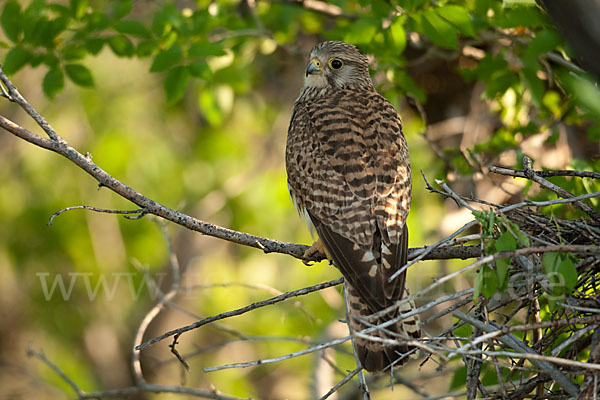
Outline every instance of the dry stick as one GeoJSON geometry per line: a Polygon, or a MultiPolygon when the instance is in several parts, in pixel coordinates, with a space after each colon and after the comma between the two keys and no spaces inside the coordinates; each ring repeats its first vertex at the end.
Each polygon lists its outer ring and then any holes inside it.
{"type": "MultiPolygon", "coordinates": [[[[173,277],[171,285],[168,292],[164,294],[158,302],[144,317],[137,330],[134,340],[134,344],[142,342],[144,334],[150,324],[165,307],[166,303],[171,301],[177,294],[180,287],[181,269],[170,239],[165,227],[161,226],[163,234],[166,240],[168,245],[170,264],[173,277]]],[[[135,380],[137,385],[142,385],[146,384],[142,370],[139,351],[133,350],[132,353],[132,365],[131,365],[135,380]]],[[[172,350],[175,350],[173,344],[172,350]]]]}
{"type": "Polygon", "coordinates": [[[149,341],[143,343],[135,347],[135,350],[140,350],[166,338],[192,330],[212,322],[234,316],[240,315],[252,310],[280,302],[292,297],[300,296],[330,287],[335,286],[343,282],[343,278],[338,278],[338,279],[309,287],[285,293],[263,301],[253,303],[247,306],[234,310],[205,318],[192,324],[167,332],[149,341]]]}
{"type": "MultiPolygon", "coordinates": [[[[567,170],[545,170],[541,171],[536,170],[532,171],[539,177],[545,177],[568,176],[586,178],[600,179],[600,173],[596,172],[587,171],[567,170]]],[[[507,168],[503,167],[495,166],[491,166],[487,168],[490,172],[502,175],[524,178],[528,178],[524,171],[507,168]]]]}
{"type": "MultiPolygon", "coordinates": [[[[310,246],[279,241],[229,229],[205,222],[165,206],[141,194],[113,177],[93,162],[91,158],[80,153],[59,136],[55,140],[42,137],[33,133],[10,120],[0,115],[0,126],[14,135],[28,142],[63,156],[81,168],[99,182],[99,186],[108,188],[120,196],[141,207],[141,214],[147,213],[152,214],[202,234],[262,250],[266,253],[272,252],[286,254],[305,261],[320,261],[324,259],[324,255],[318,253],[309,259],[304,258],[304,253],[310,246]]],[[[431,252],[426,259],[442,259],[475,257],[479,255],[474,249],[465,247],[447,248],[431,252]]],[[[0,67],[0,80],[8,80],[0,67]]],[[[42,128],[47,125],[48,132],[54,132],[46,122],[42,128]]],[[[23,107],[28,106],[34,111],[25,101],[25,105],[18,103],[23,107]]],[[[409,252],[422,250],[418,249],[409,249],[409,252]]],[[[129,213],[124,211],[118,213],[129,213]]]]}
{"type": "MultiPolygon", "coordinates": [[[[557,383],[572,397],[577,397],[579,390],[577,386],[557,369],[554,365],[545,358],[540,360],[541,356],[532,349],[521,342],[513,336],[509,334],[504,334],[497,339],[507,346],[519,352],[529,355],[530,362],[540,369],[548,370],[548,372],[557,383]]],[[[453,315],[458,318],[469,323],[473,326],[487,332],[494,332],[498,330],[496,327],[477,320],[471,316],[458,311],[454,311],[453,315]]],[[[497,356],[515,356],[515,353],[505,352],[499,352],[507,354],[493,354],[497,356]]]]}
{"type": "Polygon", "coordinates": [[[242,368],[273,363],[304,355],[308,354],[341,344],[351,339],[351,336],[348,336],[337,339],[311,347],[307,349],[287,354],[286,355],[267,359],[264,359],[241,363],[235,363],[212,367],[204,368],[203,372],[212,372],[225,369],[236,368],[242,368]]]}
{"type": "MultiPolygon", "coordinates": [[[[0,126],[15,135],[35,145],[57,153],[65,157],[74,163],[98,181],[100,185],[108,188],[124,198],[134,203],[145,210],[150,214],[153,214],[197,232],[239,244],[261,249],[266,253],[273,252],[287,254],[303,260],[303,253],[310,247],[304,245],[282,242],[232,230],[202,221],[180,212],[167,207],[152,200],[119,181],[95,164],[90,158],[85,156],[66,143],[63,139],[53,140],[44,138],[25,129],[4,117],[0,115],[0,126]]],[[[312,261],[317,261],[323,258],[315,257],[312,261]]],[[[0,68],[0,80],[3,75],[0,68]]]]}
{"type": "MultiPolygon", "coordinates": [[[[552,191],[562,198],[571,198],[575,197],[573,194],[537,175],[532,168],[532,161],[528,156],[524,156],[523,160],[524,172],[527,177],[537,183],[543,187],[552,191]]],[[[575,206],[583,211],[595,220],[600,221],[600,215],[588,205],[580,201],[575,201],[574,204],[575,206]]]]}
{"type": "MultiPolygon", "coordinates": [[[[501,258],[505,258],[520,255],[526,255],[536,253],[559,252],[568,252],[586,254],[600,254],[600,246],[586,245],[551,245],[553,246],[536,247],[532,247],[500,252],[480,258],[476,261],[439,279],[420,291],[403,298],[385,309],[371,315],[367,318],[378,318],[384,316],[397,308],[402,304],[422,296],[433,289],[443,284],[457,276],[465,272],[475,268],[485,263],[491,262],[501,258]]],[[[414,310],[396,317],[379,326],[386,327],[390,325],[415,314],[414,310]]]]}
{"type": "Polygon", "coordinates": [[[83,209],[92,211],[100,213],[117,214],[122,214],[125,218],[132,219],[140,219],[145,215],[146,211],[145,209],[129,210],[123,210],[103,209],[85,205],[75,206],[65,208],[58,211],[53,214],[49,219],[47,225],[50,226],[52,225],[55,218],[61,214],[65,212],[77,209],[83,209]],[[132,217],[129,214],[138,214],[132,217]]]}
{"type": "Polygon", "coordinates": [[[38,352],[29,347],[26,354],[30,357],[37,357],[47,365],[65,382],[70,386],[80,399],[84,394],[84,393],[75,382],[68,377],[57,365],[52,362],[45,356],[43,352],[38,352]]]}
{"type": "MultiPolygon", "coordinates": [[[[258,360],[242,363],[229,364],[217,367],[207,368],[203,371],[207,372],[231,368],[238,368],[271,363],[311,353],[332,346],[343,343],[352,337],[350,336],[339,339],[314,346],[305,350],[270,359],[258,360]]],[[[441,303],[458,298],[464,295],[472,293],[473,289],[468,289],[463,291],[442,297],[425,305],[413,310],[409,313],[401,315],[397,318],[403,319],[416,313],[420,313],[441,303]]],[[[365,335],[376,330],[382,329],[383,325],[388,326],[390,323],[384,323],[367,328],[355,333],[356,336],[365,335]]],[[[431,351],[429,347],[412,340],[409,344],[423,349],[427,351],[431,351]]],[[[387,339],[368,336],[375,341],[383,341],[381,342],[396,344],[396,341],[386,342],[387,339]]]]}
{"type": "Polygon", "coordinates": [[[30,348],[26,354],[38,358],[52,369],[64,381],[75,391],[78,399],[96,399],[110,397],[122,398],[129,395],[142,392],[163,393],[175,393],[188,395],[215,400],[250,400],[241,398],[191,388],[172,386],[148,384],[146,383],[141,386],[131,386],[123,388],[97,392],[85,393],[55,364],[50,361],[43,353],[35,351],[30,348]]]}
{"type": "Polygon", "coordinates": [[[343,378],[343,379],[330,389],[326,394],[322,396],[319,400],[324,400],[328,398],[340,388],[349,381],[362,370],[362,367],[357,367],[343,378]]]}
{"type": "Polygon", "coordinates": [[[490,331],[458,349],[454,353],[448,354],[449,359],[460,352],[458,351],[464,351],[484,341],[492,339],[503,335],[507,335],[513,332],[552,328],[556,328],[567,325],[578,324],[583,324],[585,325],[600,322],[600,315],[596,315],[592,316],[579,318],[572,318],[540,322],[526,324],[513,326],[503,326],[490,331]]]}

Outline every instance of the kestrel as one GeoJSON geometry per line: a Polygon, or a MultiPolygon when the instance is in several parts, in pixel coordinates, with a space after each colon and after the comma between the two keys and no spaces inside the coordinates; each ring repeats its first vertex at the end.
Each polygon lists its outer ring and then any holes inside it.
{"type": "MultiPolygon", "coordinates": [[[[306,70],[304,87],[295,103],[287,137],[286,162],[288,185],[293,202],[320,238],[313,247],[322,251],[342,273],[345,279],[344,289],[347,306],[347,319],[353,332],[378,325],[414,308],[414,302],[408,302],[379,318],[368,317],[393,305],[409,292],[405,285],[405,272],[389,283],[387,279],[407,262],[408,233],[406,222],[411,202],[411,171],[408,151],[398,113],[390,103],[377,92],[370,77],[367,58],[353,45],[337,41],[327,41],[317,45],[312,49],[306,70]]],[[[368,332],[370,336],[387,339],[388,343],[354,336],[354,349],[364,369],[375,372],[404,363],[411,347],[403,344],[389,344],[390,339],[407,340],[420,337],[419,318],[415,315],[382,329],[368,332]]]]}

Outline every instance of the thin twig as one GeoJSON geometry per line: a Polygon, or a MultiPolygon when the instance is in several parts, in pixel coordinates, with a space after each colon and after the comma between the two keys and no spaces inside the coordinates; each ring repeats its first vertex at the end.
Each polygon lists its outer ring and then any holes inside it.
{"type": "MultiPolygon", "coordinates": [[[[542,177],[547,177],[566,176],[586,178],[600,179],[600,173],[596,172],[589,171],[567,170],[536,170],[532,172],[534,172],[537,176],[542,177]]],[[[504,167],[496,166],[491,166],[487,168],[490,172],[502,175],[524,178],[528,178],[524,171],[504,167]]]]}
{"type": "Polygon", "coordinates": [[[35,357],[41,360],[53,370],[63,381],[67,383],[80,398],[84,395],[84,393],[75,382],[66,375],[63,370],[47,358],[43,352],[36,351],[30,346],[27,351],[27,355],[30,357],[35,357]]]}
{"type": "Polygon", "coordinates": [[[264,359],[241,363],[232,363],[219,366],[204,368],[203,372],[212,372],[226,369],[237,368],[243,368],[274,363],[319,351],[324,349],[344,343],[352,338],[350,335],[345,337],[333,340],[309,348],[304,350],[294,352],[281,356],[272,358],[264,359]]]}
{"type": "Polygon", "coordinates": [[[328,398],[333,394],[340,388],[348,382],[362,370],[362,367],[359,366],[349,373],[339,382],[329,390],[326,394],[322,396],[319,400],[324,400],[328,398]]]}
{"type": "Polygon", "coordinates": [[[283,294],[263,301],[253,303],[247,306],[234,310],[205,318],[192,324],[167,332],[151,340],[136,346],[135,349],[140,350],[171,336],[189,331],[215,321],[243,314],[250,311],[286,300],[290,298],[307,294],[333,286],[338,285],[343,282],[343,277],[335,280],[289,292],[283,294]]]}
{"type": "Polygon", "coordinates": [[[74,206],[65,208],[58,211],[53,214],[50,218],[47,224],[48,226],[52,225],[55,218],[61,214],[68,211],[78,209],[84,209],[89,210],[100,213],[115,214],[123,214],[126,218],[135,219],[139,219],[145,215],[147,211],[142,208],[134,210],[125,210],[103,209],[90,206],[82,205],[80,206],[74,206]],[[134,217],[129,217],[130,214],[140,214],[134,217]]]}
{"type": "MultiPolygon", "coordinates": [[[[549,360],[537,358],[535,357],[540,355],[513,336],[509,334],[505,334],[498,338],[501,342],[519,352],[530,355],[530,361],[537,367],[547,371],[557,383],[571,396],[576,397],[579,391],[578,387],[555,367],[549,360]]],[[[454,311],[453,315],[458,318],[467,322],[473,326],[487,332],[494,332],[498,330],[496,327],[477,320],[471,316],[458,311],[454,311]]],[[[510,356],[515,353],[506,352],[505,356],[510,356]]],[[[495,354],[496,356],[500,356],[502,354],[495,354]]]]}
{"type": "MultiPolygon", "coordinates": [[[[566,199],[571,199],[576,197],[571,193],[547,180],[537,175],[532,168],[532,161],[529,157],[525,156],[523,159],[524,172],[527,177],[540,185],[545,188],[550,190],[555,193],[559,196],[566,199]]],[[[578,200],[573,202],[575,206],[583,211],[595,220],[600,221],[600,214],[598,213],[589,206],[578,200]]]]}

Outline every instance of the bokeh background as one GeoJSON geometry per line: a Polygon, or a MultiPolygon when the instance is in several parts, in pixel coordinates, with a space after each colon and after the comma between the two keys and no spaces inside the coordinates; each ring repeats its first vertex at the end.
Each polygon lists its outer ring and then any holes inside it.
{"type": "MultiPolygon", "coordinates": [[[[313,240],[289,200],[284,167],[285,140],[292,104],[299,93],[310,47],[326,38],[357,43],[371,57],[373,78],[381,92],[400,110],[410,151],[413,173],[413,200],[409,221],[411,248],[440,240],[472,218],[467,211],[427,191],[420,170],[431,181],[444,178],[457,192],[497,203],[517,201],[524,194],[546,198],[523,181],[490,176],[486,167],[493,164],[519,168],[524,153],[535,159],[535,167],[599,170],[600,104],[597,89],[578,67],[578,59],[544,12],[532,2],[486,1],[253,1],[10,1],[1,2],[0,60],[5,71],[29,101],[64,139],[116,178],[158,202],[214,224],[283,241],[311,244],[313,240]]],[[[67,160],[4,132],[0,133],[0,398],[73,398],[72,390],[44,363],[25,354],[29,347],[42,351],[86,392],[132,385],[130,362],[135,330],[157,297],[147,284],[153,278],[164,291],[170,285],[168,245],[158,221],[151,217],[134,220],[76,209],[61,215],[48,227],[49,216],[62,208],[82,204],[111,209],[133,209],[132,205],[103,187],[67,160]]],[[[231,395],[261,399],[316,399],[355,367],[349,344],[266,366],[203,373],[203,367],[279,356],[347,334],[339,286],[273,305],[184,334],[178,348],[192,369],[186,373],[163,342],[143,352],[144,375],[149,382],[218,390],[231,395]]],[[[150,325],[146,339],[213,314],[228,311],[285,292],[337,278],[340,272],[324,262],[309,267],[286,255],[270,254],[204,236],[168,223],[167,228],[184,275],[181,295],[150,325]]],[[[465,390],[459,364],[436,369],[436,364],[419,359],[400,370],[400,380],[391,392],[388,378],[369,379],[374,398],[420,398],[414,389],[433,396],[465,390]]],[[[409,270],[408,284],[414,291],[466,264],[466,260],[422,261],[409,270]]],[[[31,119],[15,105],[0,98],[0,114],[42,135],[31,119]]],[[[441,288],[433,297],[472,287],[474,275],[467,274],[441,288]]],[[[595,191],[592,183],[559,179],[560,183],[578,194],[595,191]]],[[[331,398],[356,398],[357,386],[353,381],[331,398]]],[[[447,316],[426,327],[433,334],[452,324],[447,316]]],[[[136,394],[129,398],[177,397],[173,395],[136,394]]]]}

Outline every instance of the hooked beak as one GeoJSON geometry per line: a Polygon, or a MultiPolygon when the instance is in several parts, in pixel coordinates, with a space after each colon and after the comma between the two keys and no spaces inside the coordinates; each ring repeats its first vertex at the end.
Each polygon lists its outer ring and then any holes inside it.
{"type": "Polygon", "coordinates": [[[318,72],[321,71],[320,66],[320,61],[314,57],[308,65],[306,71],[306,77],[308,77],[308,76],[318,72]]]}

